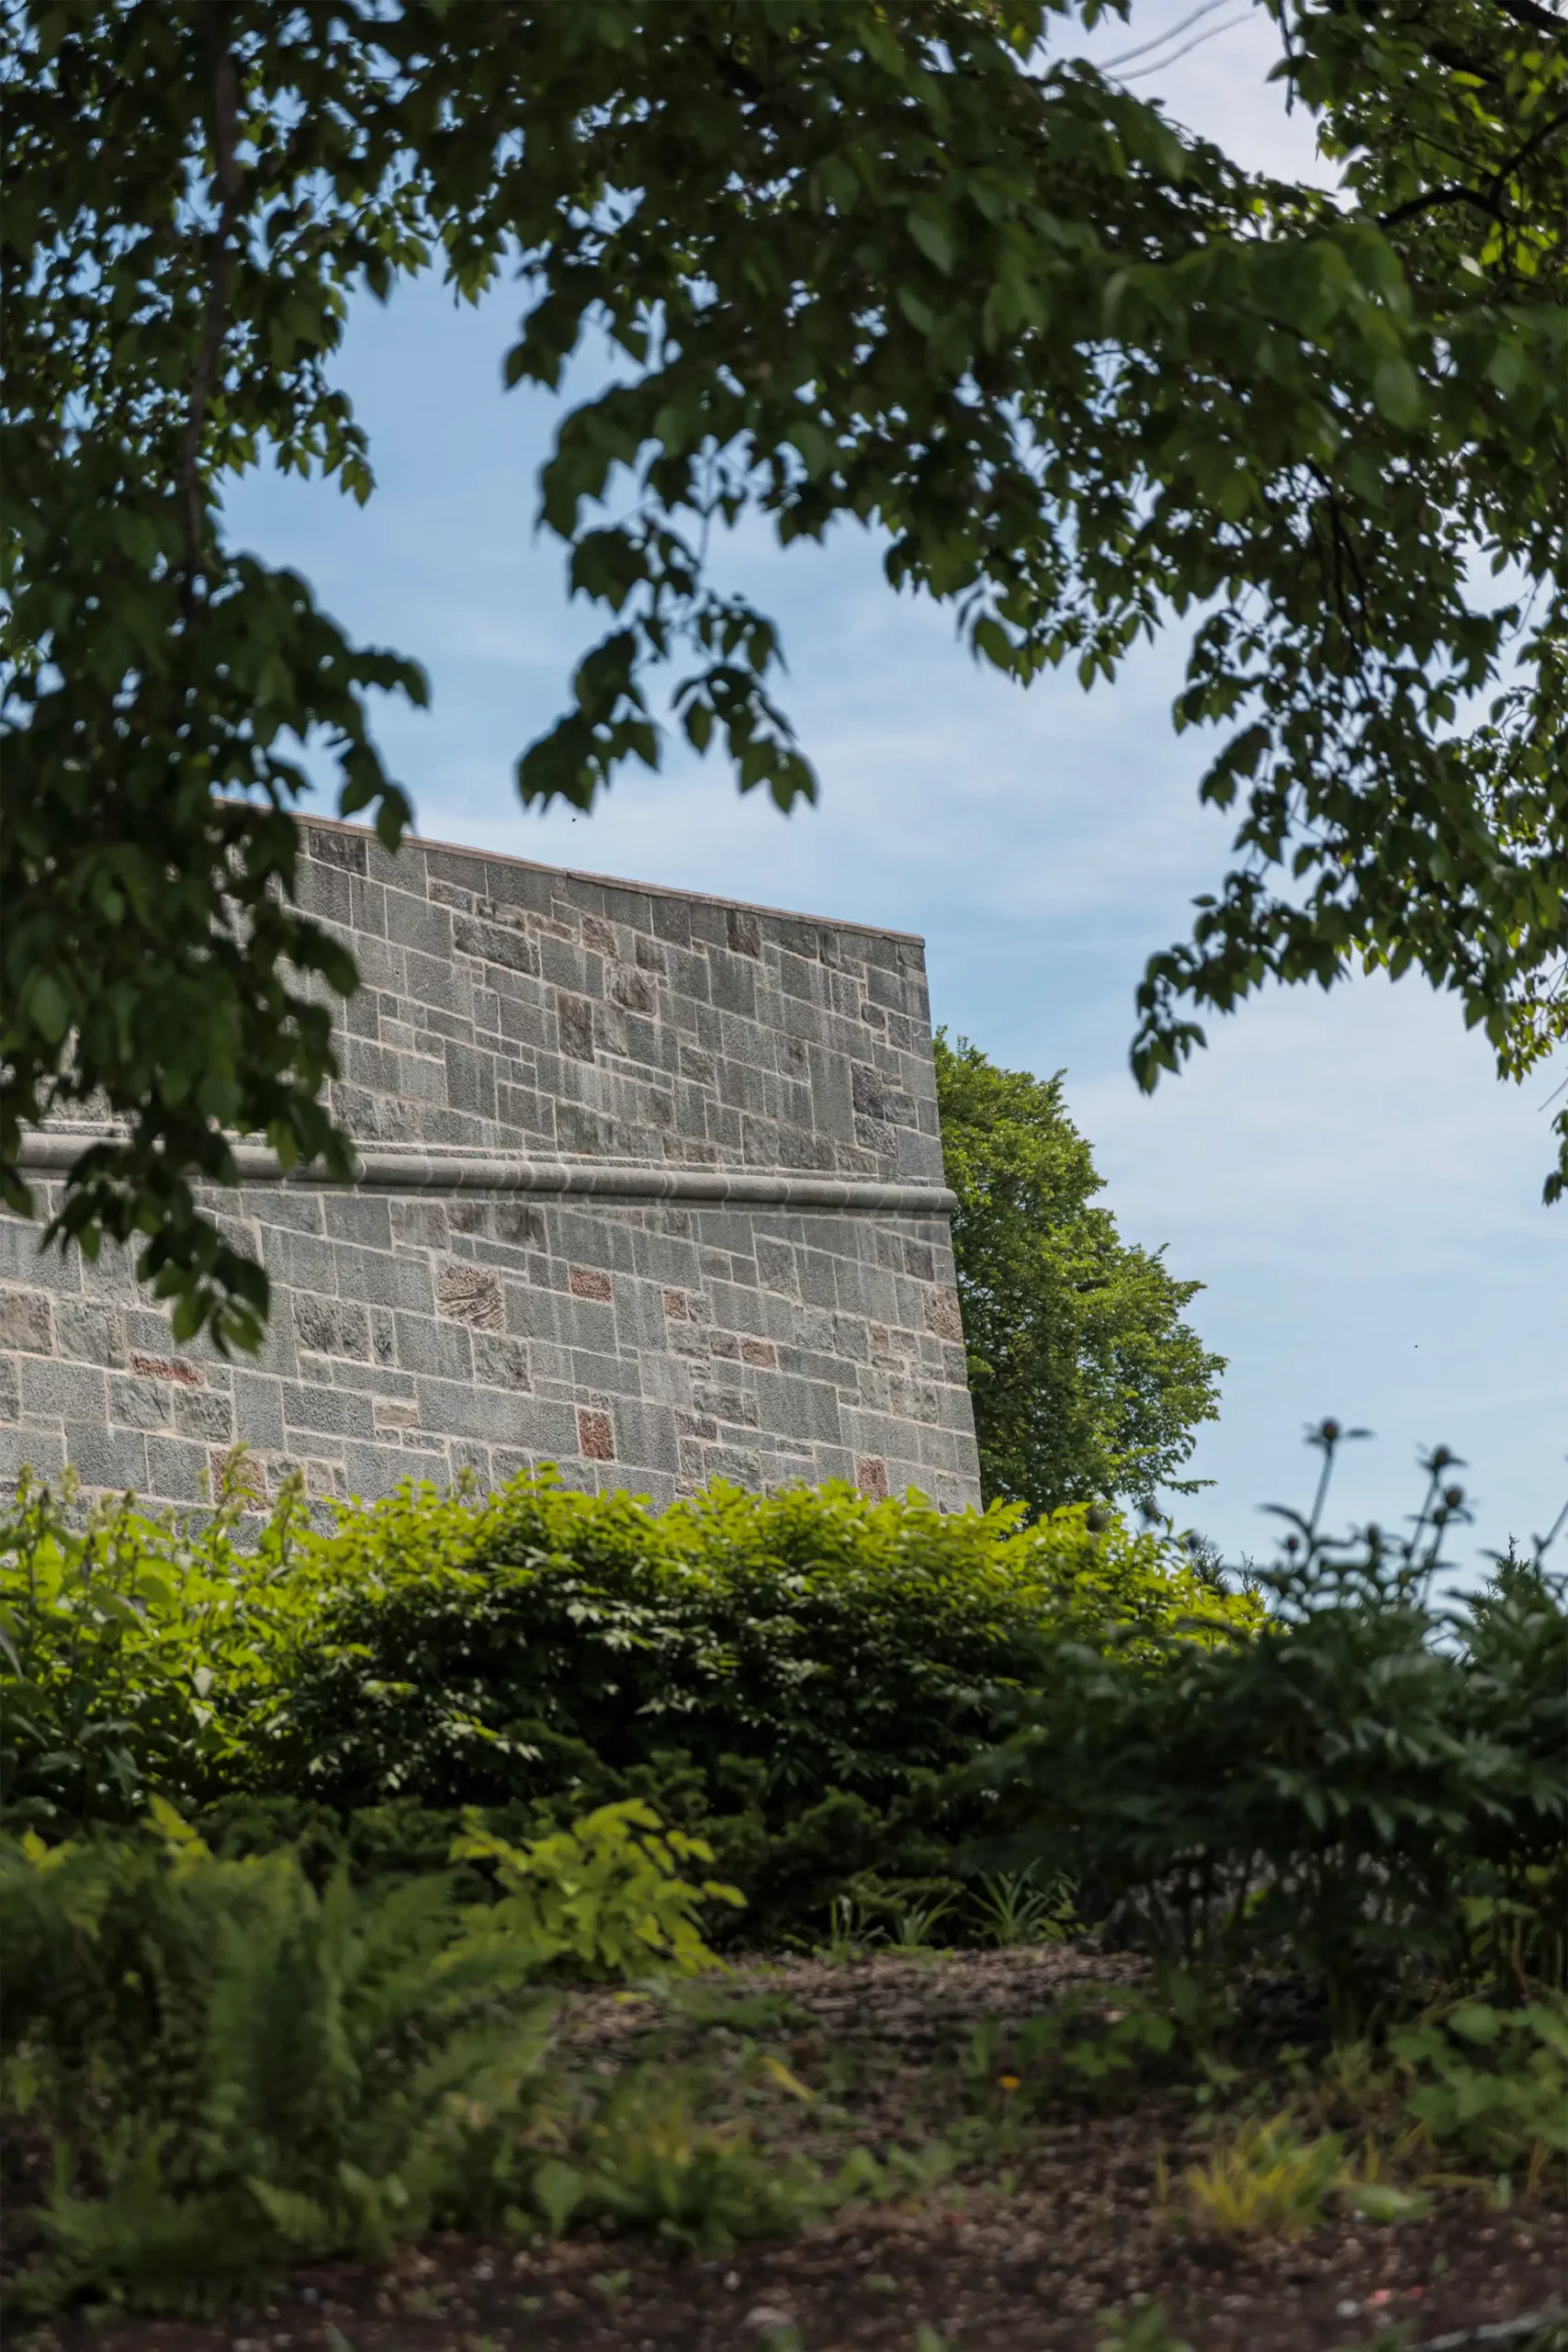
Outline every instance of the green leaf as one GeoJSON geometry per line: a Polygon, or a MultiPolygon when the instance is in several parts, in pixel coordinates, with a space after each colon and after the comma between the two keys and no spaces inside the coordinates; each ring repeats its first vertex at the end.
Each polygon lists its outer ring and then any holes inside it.
{"type": "Polygon", "coordinates": [[[1406,359],[1391,356],[1379,363],[1373,379],[1373,394],[1379,410],[1393,422],[1401,425],[1413,425],[1423,417],[1427,404],[1414,370],[1406,359]]]}
{"type": "Polygon", "coordinates": [[[25,1001],[29,1016],[51,1044],[63,1040],[70,1024],[70,1011],[65,996],[53,976],[46,972],[34,975],[26,987],[25,1001]]]}
{"type": "Polygon", "coordinates": [[[956,248],[951,222],[945,214],[928,209],[921,209],[911,213],[908,231],[917,245],[943,275],[951,275],[956,257],[956,248]]]}
{"type": "Polygon", "coordinates": [[[930,334],[935,323],[935,314],[921,294],[914,288],[907,284],[900,284],[896,290],[897,302],[905,318],[922,334],[930,334]]]}

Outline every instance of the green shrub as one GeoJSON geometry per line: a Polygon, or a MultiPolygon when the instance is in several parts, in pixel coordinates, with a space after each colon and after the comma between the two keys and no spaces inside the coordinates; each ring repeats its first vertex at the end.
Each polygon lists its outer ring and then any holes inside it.
{"type": "MultiPolygon", "coordinates": [[[[1259,1577],[1272,1611],[1261,1636],[1229,1628],[1196,1645],[1166,1632],[1129,1651],[1115,1630],[1101,1647],[1067,1644],[1056,1654],[1049,1690],[1027,1708],[1028,1724],[989,1769],[1016,1802],[1032,1807],[1031,1826],[997,1856],[1072,1871],[1085,1899],[1114,1913],[1165,1965],[1229,1970],[1259,1959],[1302,1967],[1325,1988],[1342,2030],[1395,1990],[1403,1974],[1462,1967],[1477,1905],[1549,1898],[1541,1857],[1561,1854],[1568,1796],[1562,1709],[1563,1593],[1541,1570],[1514,1565],[1462,1621],[1436,1611],[1427,1598],[1443,1530],[1462,1506],[1439,1453],[1415,1536],[1393,1545],[1376,1532],[1340,1546],[1320,1535],[1318,1509],[1297,1525],[1280,1566],[1259,1577]]],[[[1330,1464],[1340,1433],[1331,1422],[1318,1437],[1330,1464]]],[[[1532,1911],[1535,1945],[1545,1948],[1548,1921],[1532,1911]]]]}
{"type": "Polygon", "coordinates": [[[683,2250],[720,2252],[740,2240],[784,2233],[843,2203],[858,2184],[855,2174],[829,2178],[806,2154],[760,2149],[743,2126],[705,2121],[700,2111],[700,2084],[662,2065],[633,2069],[601,2102],[573,2150],[577,2162],[547,2157],[533,2176],[530,2197],[558,2234],[572,2221],[601,2219],[624,2228],[649,2231],[683,2250]]]}
{"type": "Polygon", "coordinates": [[[1390,2048],[1416,2081],[1406,2103],[1430,2146],[1483,2165],[1492,2175],[1524,2166],[1535,2183],[1548,2164],[1568,2160],[1568,2001],[1560,1996],[1506,2009],[1474,1999],[1464,1999],[1391,2036],[1390,2048]]]}
{"type": "Polygon", "coordinates": [[[661,1830],[658,1816],[645,1804],[635,1802],[601,1808],[569,1828],[517,1848],[488,1829],[471,1814],[454,1847],[454,1857],[494,1865],[502,1893],[483,1917],[496,1934],[518,1937],[547,1964],[565,1961],[595,1978],[623,1978],[656,1965],[690,1974],[714,1963],[697,1924],[703,1903],[744,1904],[738,1890],[709,1879],[694,1887],[679,1874],[685,1865],[711,1861],[711,1849],[676,1830],[661,1830]]]}
{"type": "Polygon", "coordinates": [[[35,2217],[44,2256],[21,2281],[21,2301],[47,2309],[85,2293],[157,2310],[206,2309],[305,2254],[381,2255],[455,2206],[470,2217],[490,2138],[503,2120],[523,2118],[545,2051],[544,2011],[521,1993],[541,1961],[521,1935],[473,1929],[443,1878],[357,1892],[341,1873],[319,1894],[288,1853],[225,1864],[165,1813],[165,1837],[47,1848],[34,1837],[0,1846],[0,1926],[5,1939],[4,2098],[12,2134],[44,2129],[55,2149],[54,2184],[35,2217]]]}
{"type": "Polygon", "coordinates": [[[247,1551],[237,1547],[247,1498],[237,1485],[226,1487],[208,1523],[197,1530],[137,1510],[132,1497],[101,1499],[82,1514],[72,1472],[58,1493],[23,1473],[12,1505],[0,1521],[0,1800],[9,1825],[57,1829],[140,1819],[152,1792],[188,1807],[244,1770],[238,1750],[286,1612],[299,1538],[309,1526],[300,1482],[289,1482],[247,1551]]]}
{"type": "Polygon", "coordinates": [[[1011,1698],[1039,1683],[1055,1645],[1110,1623],[1129,1657],[1190,1621],[1203,1637],[1258,1622],[1256,1604],[1205,1587],[1161,1540],[1073,1508],[1029,1528],[1018,1510],[945,1515],[916,1498],[874,1503],[842,1487],[755,1496],[727,1487],[661,1511],[628,1495],[584,1496],[539,1476],[488,1498],[413,1488],[315,1532],[291,1496],[244,1553],[233,1504],[200,1534],[147,1520],[125,1503],[74,1534],[52,1498],[31,1489],[0,1532],[0,1595],[17,1657],[7,1701],[8,1806],[52,1831],[133,1816],[152,1788],[192,1809],[216,1845],[237,1853],[296,1837],[313,1869],[438,1866],[463,1808],[483,1807],[492,1832],[515,1843],[602,1805],[640,1800],[714,1848],[718,1873],[747,1894],[754,1933],[810,1935],[846,1886],[873,1905],[950,1871],[953,1844],[994,1820],[990,1792],[953,1793],[950,1776],[1003,1732],[1011,1698]]]}

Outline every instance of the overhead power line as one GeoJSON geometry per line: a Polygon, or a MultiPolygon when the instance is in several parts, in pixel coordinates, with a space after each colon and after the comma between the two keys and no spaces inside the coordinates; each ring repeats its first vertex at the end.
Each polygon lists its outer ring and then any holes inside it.
{"type": "Polygon", "coordinates": [[[1099,63],[1098,71],[1108,74],[1117,72],[1123,66],[1174,40],[1191,26],[1227,4],[1227,0],[1203,0],[1203,4],[1174,26],[1169,27],[1158,36],[1099,63]]]}
{"type": "Polygon", "coordinates": [[[1156,60],[1153,63],[1140,67],[1134,74],[1116,77],[1126,83],[1135,82],[1160,72],[1213,39],[1248,21],[1252,12],[1248,9],[1216,25],[1210,27],[1178,50],[1156,60]]]}

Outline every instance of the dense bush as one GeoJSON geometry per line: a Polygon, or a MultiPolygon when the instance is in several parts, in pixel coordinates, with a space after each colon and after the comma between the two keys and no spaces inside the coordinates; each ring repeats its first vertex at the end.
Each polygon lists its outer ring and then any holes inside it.
{"type": "Polygon", "coordinates": [[[317,1532],[290,1493],[247,1551],[236,1499],[199,1533],[146,1519],[127,1504],[96,1512],[80,1530],[49,1494],[27,1491],[0,1537],[0,1595],[10,1647],[6,1801],[12,1818],[51,1829],[134,1818],[154,1789],[197,1815],[208,1835],[234,1851],[295,1837],[323,1861],[344,1851],[359,1868],[441,1866],[459,1809],[481,1805],[505,1836],[527,1835],[604,1803],[643,1796],[676,1826],[702,1832],[752,1905],[749,1933],[809,1932],[846,1884],[874,1905],[879,1886],[946,1875],[953,1845],[992,1823],[995,1796],[951,1779],[1004,1729],[1010,1698],[1036,1685],[1063,1640],[1115,1640],[1119,1654],[1258,1622],[1254,1602],[1215,1593],[1154,1537],[1077,1508],[1027,1528],[1018,1510],[947,1516],[916,1498],[874,1503],[845,1487],[754,1496],[726,1487],[660,1512],[629,1495],[584,1496],[541,1476],[484,1498],[413,1488],[317,1532]]]}
{"type": "MultiPolygon", "coordinates": [[[[1562,1978],[1568,1770],[1568,1623],[1561,1588],[1539,1566],[1510,1559],[1460,1612],[1431,1599],[1442,1536],[1461,1510],[1442,1455],[1414,1536],[1329,1544],[1314,1510],[1252,1594],[1224,1593],[1185,1567],[1169,1542],[1077,1507],[1027,1527],[1014,1510],[945,1516],[915,1498],[877,1504],[841,1487],[754,1496],[726,1488],[667,1510],[527,1478],[490,1498],[412,1489],[317,1530],[293,1492],[244,1547],[237,1498],[199,1532],[106,1507],[75,1527],[54,1498],[27,1491],[0,1535],[8,1816],[55,1835],[136,1818],[154,1792],[174,1801],[223,1854],[294,1845],[319,1884],[344,1860],[359,1879],[445,1868],[467,1808],[484,1816],[468,1837],[467,1892],[493,1890],[500,1847],[540,1839],[596,1807],[647,1802],[670,1829],[703,1838],[748,1904],[729,1929],[761,1943],[819,1936],[834,1902],[865,1926],[958,1894],[954,1874],[1027,1859],[1039,1889],[1072,1880],[1083,1917],[1113,1919],[1168,1961],[1222,1968],[1270,1958],[1307,1968],[1348,2015],[1411,1973],[1475,1963],[1495,1976],[1562,1978]]],[[[972,1900],[945,1911],[945,1936],[978,1921],[972,1900]]]]}
{"type": "MultiPolygon", "coordinates": [[[[1396,1998],[1403,1981],[1506,1954],[1517,1975],[1562,1965],[1564,1836],[1568,1828],[1568,1623],[1562,1584],[1536,1565],[1510,1560],[1462,1613],[1439,1609],[1430,1595],[1444,1530],[1462,1508],[1439,1452],[1414,1534],[1393,1543],[1376,1529],[1339,1544],[1320,1533],[1319,1510],[1296,1524],[1280,1565],[1255,1579],[1271,1606],[1265,1631],[1194,1645],[1164,1631],[1135,1646],[1063,1645],[1055,1657],[1049,1692],[1025,1703],[1026,1725],[985,1770],[1031,1817],[1009,1851],[1067,1871],[1163,1962],[1230,1973],[1257,1959],[1300,1967],[1325,1989],[1343,2028],[1396,1998]]],[[[1340,1432],[1329,1422],[1318,1435],[1329,1466],[1340,1432]]]]}

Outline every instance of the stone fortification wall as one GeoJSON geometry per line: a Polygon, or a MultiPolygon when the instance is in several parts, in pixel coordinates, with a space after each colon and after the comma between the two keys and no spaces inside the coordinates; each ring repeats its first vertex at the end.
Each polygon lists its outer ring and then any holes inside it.
{"type": "MultiPolygon", "coordinates": [[[[265,1151],[243,1151],[243,1187],[224,1212],[263,1258],[273,1282],[272,1328],[260,1357],[224,1362],[204,1346],[180,1351],[120,1257],[39,1256],[35,1227],[0,1218],[0,1471],[74,1464],[86,1484],[191,1503],[230,1448],[243,1443],[259,1497],[297,1464],[318,1494],[378,1496],[412,1473],[446,1482],[467,1464],[488,1485],[547,1459],[579,1486],[627,1486],[665,1499],[723,1475],[749,1486],[839,1476],[876,1493],[915,1484],[949,1507],[977,1498],[977,1469],[946,1214],[921,944],[911,937],[776,913],[415,841],[392,859],[361,829],[310,821],[303,902],[351,943],[364,982],[344,1014],[334,1103],[361,1145],[362,1181],[351,1189],[277,1175],[265,1151]]],[[[28,1140],[41,1208],[82,1137],[51,1132],[28,1140]]]]}

